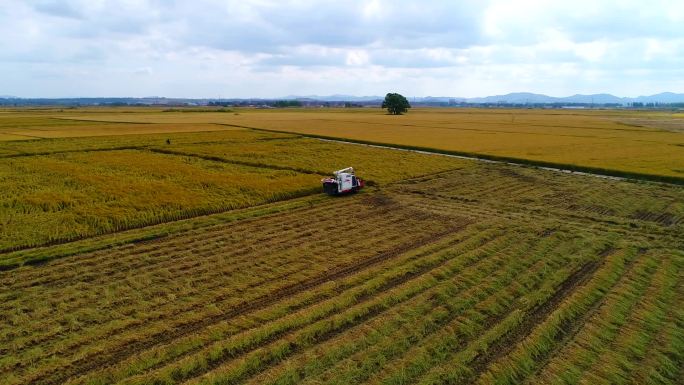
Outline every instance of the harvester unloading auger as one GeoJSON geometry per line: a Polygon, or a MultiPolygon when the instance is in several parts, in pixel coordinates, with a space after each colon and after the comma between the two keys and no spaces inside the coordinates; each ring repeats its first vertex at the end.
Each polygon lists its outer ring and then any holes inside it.
{"type": "Polygon", "coordinates": [[[323,186],[324,192],[330,195],[341,195],[358,191],[365,186],[365,182],[361,179],[356,177],[352,166],[344,169],[333,172],[334,177],[330,178],[325,178],[321,180],[323,186]]]}

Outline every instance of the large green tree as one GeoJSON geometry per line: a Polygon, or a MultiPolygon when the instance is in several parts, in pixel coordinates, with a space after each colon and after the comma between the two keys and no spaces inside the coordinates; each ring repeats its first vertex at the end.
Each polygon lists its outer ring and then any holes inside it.
{"type": "Polygon", "coordinates": [[[390,114],[396,115],[400,115],[408,111],[411,107],[408,101],[405,97],[400,94],[396,93],[388,93],[385,98],[382,104],[382,108],[384,109],[386,108],[390,114]]]}

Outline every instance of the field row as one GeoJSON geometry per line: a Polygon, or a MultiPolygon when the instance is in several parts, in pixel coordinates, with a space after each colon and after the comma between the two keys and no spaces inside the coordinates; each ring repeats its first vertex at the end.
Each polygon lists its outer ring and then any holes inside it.
{"type": "Polygon", "coordinates": [[[560,313],[557,320],[550,320],[548,328],[532,335],[505,361],[499,362],[489,375],[489,379],[507,377],[517,381],[514,371],[532,373],[529,383],[552,382],[577,383],[632,383],[636,384],[665,383],[681,377],[681,364],[684,359],[684,332],[681,327],[682,316],[681,255],[674,255],[669,251],[648,254],[635,264],[627,275],[619,281],[599,306],[593,306],[590,312],[583,316],[585,324],[584,328],[570,327],[560,313]],[[533,367],[528,366],[530,355],[522,350],[546,352],[548,359],[533,367]],[[562,342],[554,346],[549,343],[551,337],[562,342]],[[565,329],[553,330],[559,325],[565,329]]]}
{"type": "Polygon", "coordinates": [[[14,290],[2,292],[6,309],[4,346],[14,346],[11,356],[17,360],[6,369],[30,362],[34,347],[40,346],[40,354],[49,356],[55,353],[81,354],[77,348],[94,336],[116,335],[116,339],[98,340],[94,342],[126,345],[141,338],[140,327],[147,331],[149,341],[156,341],[174,324],[181,325],[209,319],[211,314],[221,316],[220,308],[229,309],[248,298],[253,298],[290,282],[305,281],[329,269],[341,268],[369,253],[383,256],[414,244],[431,240],[430,234],[437,236],[445,231],[454,231],[464,223],[456,217],[447,221],[389,204],[380,205],[373,200],[360,202],[350,207],[349,222],[339,224],[339,217],[328,215],[332,206],[315,208],[309,212],[284,213],[277,217],[237,223],[233,225],[174,239],[143,245],[133,249],[125,248],[120,252],[98,252],[93,257],[83,256],[62,259],[47,269],[18,269],[2,281],[14,290]],[[359,239],[353,249],[340,253],[360,229],[356,221],[363,223],[371,237],[359,239]],[[411,227],[424,229],[419,234],[405,234],[411,227]],[[149,308],[155,308],[154,312],[145,312],[149,308]],[[62,316],[51,320],[56,313],[62,316]]]}
{"type": "Polygon", "coordinates": [[[398,183],[392,190],[402,194],[408,193],[450,200],[464,204],[478,205],[490,209],[500,209],[511,215],[517,212],[523,215],[535,214],[583,220],[594,224],[603,223],[614,227],[619,226],[646,231],[666,231],[672,234],[682,234],[684,222],[684,189],[661,185],[632,183],[574,176],[522,167],[480,164],[476,167],[466,168],[443,174],[398,183]]]}
{"type": "MultiPolygon", "coordinates": [[[[405,307],[412,310],[415,304],[423,304],[427,298],[441,298],[433,295],[429,285],[435,285],[451,276],[459,270],[449,272],[448,268],[455,264],[454,268],[458,266],[473,264],[469,269],[477,279],[485,279],[495,285],[492,290],[514,289],[521,290],[529,289],[524,284],[521,273],[529,275],[532,283],[528,284],[533,288],[535,284],[550,284],[554,283],[545,280],[546,276],[537,274],[537,269],[524,273],[527,269],[536,266],[549,273],[560,268],[571,270],[577,262],[568,249],[557,250],[559,240],[553,236],[547,238],[535,248],[536,252],[529,248],[536,243],[531,241],[522,242],[512,233],[502,238],[501,231],[488,230],[483,233],[478,232],[459,235],[470,237],[465,239],[456,239],[457,243],[447,242],[447,248],[440,252],[428,251],[408,257],[396,256],[402,259],[407,258],[409,262],[413,260],[414,268],[395,262],[387,266],[388,272],[381,275],[375,275],[372,283],[355,275],[350,276],[351,283],[340,283],[335,289],[339,294],[324,302],[312,301],[311,296],[315,293],[306,293],[303,304],[289,303],[286,308],[276,312],[275,317],[284,317],[283,321],[275,318],[272,332],[271,328],[247,328],[251,332],[235,330],[236,324],[232,322],[222,323],[223,328],[229,328],[220,335],[220,328],[212,328],[206,337],[193,333],[191,341],[183,340],[181,344],[162,345],[161,349],[146,354],[153,363],[146,364],[152,368],[144,370],[142,378],[135,377],[130,380],[134,383],[150,383],[153,379],[170,381],[174,383],[181,381],[183,377],[179,372],[193,378],[207,371],[207,360],[211,361],[216,370],[220,372],[226,369],[220,363],[224,360],[242,362],[235,354],[234,349],[245,354],[258,355],[265,347],[271,349],[274,344],[277,352],[284,342],[278,327],[302,329],[291,336],[302,338],[306,341],[312,338],[318,343],[324,341],[327,334],[319,328],[347,328],[374,317],[370,315],[376,312],[397,311],[405,307]],[[486,274],[490,269],[501,268],[501,265],[508,269],[503,277],[496,274],[486,274]],[[327,316],[310,315],[309,311],[313,311],[321,306],[327,316]],[[192,346],[202,346],[200,350],[192,349],[187,352],[182,351],[188,348],[188,344],[192,346]],[[311,323],[308,327],[306,323],[300,326],[291,325],[292,322],[299,323],[304,322],[308,319],[311,323]],[[404,305],[399,305],[422,292],[421,296],[404,305]],[[171,356],[171,362],[159,361],[159,357],[171,356]],[[514,276],[520,286],[511,286],[514,276]],[[484,257],[493,258],[489,264],[479,265],[487,261],[484,257]],[[417,266],[421,266],[423,271],[420,275],[416,272],[417,266]],[[350,306],[349,300],[359,302],[359,305],[350,306]],[[560,259],[552,267],[547,264],[554,262],[556,257],[560,259]],[[267,344],[259,349],[253,343],[267,344]],[[386,294],[373,294],[375,290],[380,290],[386,294]],[[216,339],[217,346],[207,343],[216,339]],[[346,290],[351,290],[350,297],[345,296],[346,290]],[[300,306],[305,306],[300,312],[294,313],[300,306]],[[252,347],[248,351],[242,346],[246,345],[252,347]],[[534,255],[537,257],[522,258],[529,255],[534,255]],[[324,339],[319,341],[315,336],[320,336],[324,339]],[[275,341],[272,333],[279,338],[275,341]],[[337,302],[333,309],[329,308],[337,302]],[[314,308],[307,304],[314,304],[314,308]],[[438,266],[439,270],[433,271],[438,266]],[[337,312],[331,311],[338,308],[337,312]]],[[[476,279],[470,280],[467,275],[458,275],[459,280],[455,282],[470,293],[461,299],[467,302],[477,299],[470,294],[480,293],[481,300],[490,299],[484,303],[496,309],[517,295],[513,293],[501,294],[503,299],[495,300],[493,296],[497,291],[490,292],[482,287],[476,279]]],[[[87,360],[78,360],[80,369],[94,369],[91,363],[101,361],[90,356],[87,360]]],[[[114,349],[110,343],[108,348],[97,349],[111,365],[111,353],[114,349]]],[[[48,382],[52,382],[61,377],[54,377],[55,373],[47,377],[35,376],[33,382],[48,382]]],[[[137,367],[147,362],[138,357],[130,363],[137,367]]],[[[565,247],[579,247],[576,242],[565,242],[565,247]]],[[[124,366],[121,371],[130,375],[132,368],[124,366]]],[[[253,322],[265,321],[262,317],[247,323],[247,325],[257,325],[253,322]]],[[[72,372],[64,369],[59,372],[60,376],[72,372]]],[[[164,331],[175,329],[167,323],[164,331]]],[[[444,300],[452,298],[446,290],[444,300]]],[[[110,382],[116,377],[106,377],[105,382],[110,382]]],[[[216,299],[210,299],[211,303],[217,304],[216,299]]],[[[143,337],[138,330],[138,340],[143,337]]],[[[128,341],[134,345],[140,347],[136,342],[128,341]]],[[[267,314],[271,314],[275,311],[271,309],[267,314]]],[[[436,247],[425,245],[428,249],[436,247]]],[[[88,376],[91,380],[98,377],[88,376]]],[[[209,315],[205,315],[200,319],[205,319],[209,315]]]]}

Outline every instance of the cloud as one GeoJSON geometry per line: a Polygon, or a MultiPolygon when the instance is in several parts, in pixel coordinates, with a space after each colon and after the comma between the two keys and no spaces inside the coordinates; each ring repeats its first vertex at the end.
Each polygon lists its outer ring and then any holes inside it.
{"type": "Polygon", "coordinates": [[[190,2],[179,0],[39,0],[33,1],[7,0],[0,3],[0,68],[7,75],[0,78],[0,93],[27,96],[134,96],[157,95],[199,97],[232,96],[240,97],[322,93],[384,94],[387,89],[404,88],[409,95],[477,96],[514,91],[529,91],[560,94],[610,92],[631,95],[667,90],[683,92],[682,71],[684,67],[684,2],[671,0],[633,1],[564,1],[520,0],[447,1],[355,0],[344,1],[198,0],[190,2]]]}
{"type": "Polygon", "coordinates": [[[68,18],[81,19],[82,16],[77,7],[67,1],[43,0],[41,1],[37,1],[33,3],[33,7],[36,11],[52,16],[68,18]]]}

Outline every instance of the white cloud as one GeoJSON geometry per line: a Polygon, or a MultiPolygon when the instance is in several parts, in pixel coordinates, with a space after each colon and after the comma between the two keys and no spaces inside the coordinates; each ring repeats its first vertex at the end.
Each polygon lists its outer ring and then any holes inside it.
{"type": "Polygon", "coordinates": [[[322,1],[168,0],[60,0],[6,0],[0,3],[0,93],[26,96],[136,96],[157,95],[199,97],[233,96],[237,97],[343,93],[364,94],[383,94],[389,89],[401,88],[409,95],[477,96],[515,91],[530,91],[560,95],[581,92],[608,92],[632,95],[663,91],[683,92],[682,73],[684,66],[684,3],[678,0],[620,1],[465,0],[395,1],[378,0],[322,1]]]}
{"type": "Polygon", "coordinates": [[[383,9],[389,5],[383,4],[381,0],[370,0],[366,4],[362,6],[362,13],[364,18],[371,19],[377,19],[382,17],[383,13],[383,9]]]}
{"type": "Polygon", "coordinates": [[[350,50],[346,55],[346,64],[352,66],[358,66],[367,65],[369,62],[369,57],[367,53],[363,50],[350,50]]]}

